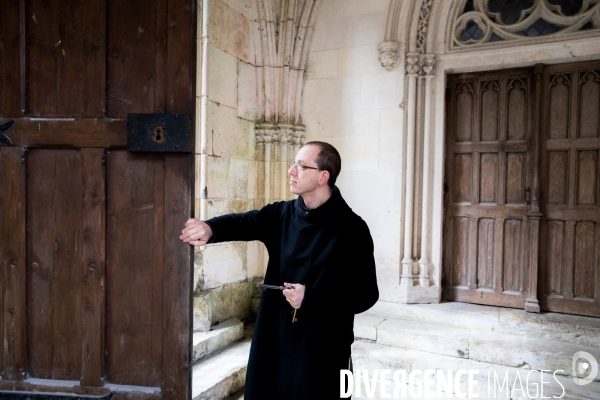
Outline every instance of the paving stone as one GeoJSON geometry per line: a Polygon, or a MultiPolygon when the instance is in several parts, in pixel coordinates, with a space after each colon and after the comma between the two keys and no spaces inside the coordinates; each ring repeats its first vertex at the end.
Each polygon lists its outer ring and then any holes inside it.
{"type": "Polygon", "coordinates": [[[392,319],[388,319],[380,323],[377,327],[377,343],[392,346],[400,347],[463,358],[469,358],[469,332],[458,328],[443,326],[438,324],[424,323],[415,324],[408,321],[392,319]]]}
{"type": "MultiPolygon", "coordinates": [[[[367,376],[372,380],[375,369],[381,370],[386,369],[391,371],[391,377],[396,371],[404,370],[408,379],[411,371],[440,370],[447,378],[450,370],[454,378],[459,370],[472,371],[478,370],[472,376],[477,382],[475,394],[479,397],[466,397],[483,399],[496,398],[507,398],[507,391],[512,389],[512,399],[518,399],[541,398],[541,392],[533,396],[540,386],[541,374],[527,369],[510,367],[472,360],[414,350],[397,348],[358,340],[352,345],[352,355],[354,367],[354,371],[361,370],[361,376],[367,369],[367,376]],[[494,390],[495,379],[500,383],[495,386],[496,396],[494,390]],[[519,389],[529,390],[529,394],[519,389]],[[498,388],[504,384],[502,391],[498,388]]],[[[557,375],[555,377],[546,373],[544,377],[544,398],[555,396],[565,399],[594,400],[600,398],[600,382],[593,382],[584,386],[576,385],[571,378],[557,375]]],[[[459,388],[461,394],[467,393],[466,373],[461,376],[459,388]]],[[[360,395],[353,394],[353,398],[367,398],[366,389],[363,377],[360,395]]],[[[395,386],[392,378],[391,386],[386,386],[388,398],[392,396],[395,386]]],[[[377,382],[374,399],[380,398],[380,382],[377,382]]],[[[411,396],[407,386],[406,391],[407,396],[401,398],[425,398],[427,397],[411,396]]],[[[453,398],[458,398],[457,394],[453,391],[453,398]]]]}

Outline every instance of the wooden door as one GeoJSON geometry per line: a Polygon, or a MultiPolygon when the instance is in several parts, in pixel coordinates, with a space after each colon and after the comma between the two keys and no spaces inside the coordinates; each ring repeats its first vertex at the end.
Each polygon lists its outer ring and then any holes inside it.
{"type": "Polygon", "coordinates": [[[533,148],[532,144],[534,95],[532,73],[527,69],[448,76],[446,140],[444,252],[443,259],[443,294],[445,299],[511,307],[524,307],[528,292],[530,261],[529,256],[531,224],[527,216],[529,208],[529,189],[532,185],[533,148]]]}
{"type": "Polygon", "coordinates": [[[544,96],[543,118],[541,199],[542,209],[540,265],[541,269],[539,292],[541,308],[545,310],[596,316],[600,316],[600,166],[600,61],[549,66],[545,68],[543,84],[544,96]]]}
{"type": "Polygon", "coordinates": [[[35,377],[51,388],[59,380],[72,381],[73,391],[83,393],[115,392],[115,399],[188,399],[191,395],[191,248],[178,240],[179,233],[192,208],[192,156],[188,154],[134,154],[126,151],[126,114],[168,112],[194,114],[195,0],[13,0],[0,2],[0,123],[12,118],[14,125],[6,132],[16,146],[0,146],[0,341],[5,344],[0,352],[1,390],[12,388],[27,389],[35,377]]]}

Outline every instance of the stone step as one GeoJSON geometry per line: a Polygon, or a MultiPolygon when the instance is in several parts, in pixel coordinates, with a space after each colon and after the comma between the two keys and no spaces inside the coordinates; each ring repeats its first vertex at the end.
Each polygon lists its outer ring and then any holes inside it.
{"type": "Polygon", "coordinates": [[[379,301],[369,310],[369,314],[374,316],[423,323],[433,323],[481,332],[491,332],[533,337],[541,339],[553,340],[596,347],[600,347],[600,318],[545,312],[539,314],[527,312],[521,309],[516,309],[455,302],[449,302],[437,304],[402,304],[379,301]]]}
{"type": "Polygon", "coordinates": [[[195,362],[192,368],[192,400],[225,399],[245,386],[245,379],[251,339],[253,327],[245,327],[243,339],[228,346],[195,362]]]}
{"type": "Polygon", "coordinates": [[[243,400],[244,398],[244,387],[243,387],[237,391],[229,396],[227,399],[228,400],[243,400]]]}
{"type": "MultiPolygon", "coordinates": [[[[433,383],[428,397],[424,394],[422,384],[412,384],[412,393],[409,382],[411,371],[422,371],[415,376],[419,381],[423,380],[423,370],[436,370],[447,378],[450,370],[454,379],[460,369],[465,371],[460,377],[459,387],[452,385],[452,399],[468,393],[467,380],[468,372],[472,370],[472,377],[477,383],[473,391],[476,396],[467,396],[467,398],[489,399],[493,398],[504,399],[519,399],[542,398],[540,391],[542,377],[540,372],[532,372],[532,369],[511,367],[473,360],[384,345],[358,340],[352,346],[353,369],[355,373],[354,378],[359,380],[360,393],[357,393],[355,382],[352,398],[360,399],[365,398],[393,398],[396,387],[393,378],[396,371],[405,371],[407,381],[398,383],[398,398],[447,398],[443,392],[441,397],[436,396],[436,377],[429,378],[433,383]],[[381,381],[379,377],[373,388],[373,376],[376,370],[380,374],[382,370],[390,371],[386,376],[389,381],[384,397],[381,392],[381,381]],[[365,370],[371,387],[375,392],[369,397],[364,377],[365,370]],[[512,389],[511,397],[507,396],[512,389]],[[360,377],[356,372],[360,370],[360,377]],[[457,389],[462,393],[457,393],[457,389]]],[[[578,385],[569,377],[544,373],[543,396],[547,398],[554,396],[564,399],[595,400],[600,399],[600,383],[595,381],[583,386],[578,385]]]]}
{"type": "MultiPolygon", "coordinates": [[[[591,354],[596,360],[600,360],[600,347],[557,340],[540,339],[526,335],[488,332],[430,322],[413,321],[390,318],[368,314],[360,314],[355,317],[355,336],[382,345],[483,362],[510,367],[551,370],[563,375],[568,375],[572,368],[573,357],[577,352],[584,351],[591,354]]],[[[595,379],[600,380],[600,375],[595,379]]]]}
{"type": "Polygon", "coordinates": [[[207,355],[212,354],[221,349],[241,339],[244,335],[244,330],[243,323],[236,318],[230,318],[225,321],[215,326],[211,327],[211,330],[207,332],[195,332],[193,335],[193,362],[207,355]]]}

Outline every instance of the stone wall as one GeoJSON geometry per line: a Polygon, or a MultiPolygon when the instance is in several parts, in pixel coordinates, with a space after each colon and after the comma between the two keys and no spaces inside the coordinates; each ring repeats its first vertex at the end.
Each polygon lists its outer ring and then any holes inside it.
{"type": "Polygon", "coordinates": [[[403,134],[404,118],[402,106],[404,90],[404,70],[397,69],[390,72],[383,68],[378,60],[378,45],[384,36],[390,0],[325,0],[320,10],[309,56],[303,103],[303,122],[306,126],[306,140],[322,140],[332,143],[340,152],[343,160],[338,185],[347,202],[367,223],[374,239],[377,270],[381,300],[398,301],[395,293],[399,282],[401,235],[402,200],[404,161],[401,157],[405,139],[403,134]]]}
{"type": "MultiPolygon", "coordinates": [[[[205,0],[198,3],[198,68],[196,174],[195,217],[205,219],[228,213],[245,212],[261,205],[256,203],[257,164],[254,152],[255,146],[254,122],[257,117],[255,55],[255,36],[253,32],[257,30],[257,10],[253,0],[205,0]]],[[[230,317],[244,318],[250,314],[252,293],[254,282],[264,275],[264,246],[256,242],[233,242],[213,245],[195,249],[194,287],[194,331],[208,331],[212,324],[230,317]]]]}

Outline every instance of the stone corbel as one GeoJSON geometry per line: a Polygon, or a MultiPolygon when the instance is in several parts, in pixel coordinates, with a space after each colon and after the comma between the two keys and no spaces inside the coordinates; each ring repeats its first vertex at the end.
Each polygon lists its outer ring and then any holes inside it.
{"type": "Polygon", "coordinates": [[[381,64],[387,71],[391,71],[396,65],[398,61],[399,57],[398,51],[400,43],[393,41],[386,41],[378,44],[379,56],[379,60],[381,64]]]}

